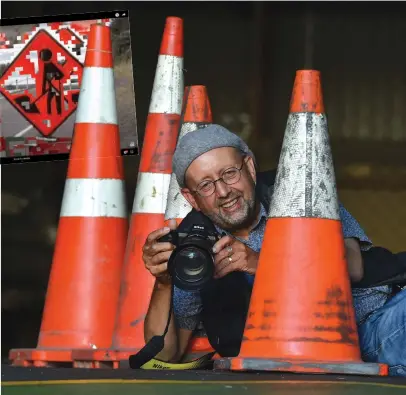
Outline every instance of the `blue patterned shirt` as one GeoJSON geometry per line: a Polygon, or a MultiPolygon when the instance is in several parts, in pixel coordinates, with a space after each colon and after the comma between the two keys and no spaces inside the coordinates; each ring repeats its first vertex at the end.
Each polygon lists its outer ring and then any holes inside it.
{"type": "MultiPolygon", "coordinates": [[[[174,292],[174,311],[178,327],[184,329],[193,330],[202,328],[200,320],[200,314],[202,310],[202,304],[199,291],[184,291],[175,287],[174,292]]],[[[367,318],[369,314],[384,305],[391,289],[387,286],[374,287],[376,288],[360,289],[353,288],[352,293],[357,323],[360,323],[367,318]]],[[[340,204],[339,211],[343,230],[344,238],[354,238],[358,239],[362,250],[368,250],[372,245],[372,243],[354,217],[340,204]]],[[[267,218],[267,212],[261,204],[260,214],[258,222],[249,235],[248,240],[236,238],[245,244],[254,251],[259,252],[261,248],[265,230],[267,218]]],[[[254,276],[247,274],[247,281],[253,284],[254,276]]],[[[225,231],[215,226],[220,233],[225,231]]]]}

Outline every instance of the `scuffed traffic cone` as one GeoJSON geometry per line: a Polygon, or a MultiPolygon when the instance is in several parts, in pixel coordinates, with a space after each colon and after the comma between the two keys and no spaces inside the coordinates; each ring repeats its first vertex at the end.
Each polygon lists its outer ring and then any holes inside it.
{"type": "MultiPolygon", "coordinates": [[[[183,99],[183,105],[181,119],[181,126],[178,141],[187,134],[200,128],[204,127],[213,122],[211,108],[206,87],[199,85],[191,86],[185,88],[183,99]]],[[[175,219],[178,224],[182,221],[191,210],[192,208],[188,201],[183,196],[180,191],[179,185],[177,181],[174,173],[172,173],[169,188],[167,204],[165,214],[165,219],[166,223],[170,220],[175,219]]]]}
{"type": "Polygon", "coordinates": [[[133,206],[133,211],[128,239],[117,324],[113,341],[113,349],[120,351],[125,359],[130,355],[144,346],[144,319],[146,315],[155,279],[146,269],[142,257],[142,248],[148,235],[153,231],[164,226],[164,217],[172,168],[172,159],[175,149],[178,135],[183,93],[183,20],[175,17],[167,17],[157,67],[143,145],[136,191],[133,206]]]}
{"type": "Polygon", "coordinates": [[[106,366],[118,368],[121,360],[126,360],[145,345],[144,338],[144,320],[147,312],[154,283],[154,278],[147,270],[142,259],[142,248],[148,235],[153,231],[164,226],[164,217],[172,168],[172,159],[178,135],[183,93],[183,20],[176,17],[167,17],[160,49],[142,150],[128,238],[127,242],[115,330],[111,347],[107,350],[96,350],[92,352],[75,352],[75,359],[84,362],[91,362],[93,367],[106,366]]]}
{"type": "Polygon", "coordinates": [[[74,132],[52,266],[37,349],[33,350],[11,350],[10,355],[13,364],[43,366],[50,362],[72,362],[72,349],[91,349],[111,346],[120,288],[120,282],[128,225],[125,198],[123,163],[120,151],[119,131],[116,112],[110,28],[102,25],[92,25],[90,33],[78,105],[74,132]]]}
{"type": "MultiPolygon", "coordinates": [[[[188,133],[198,129],[204,127],[213,122],[211,107],[208,96],[206,86],[196,85],[194,86],[186,87],[183,98],[183,105],[181,119],[181,127],[178,141],[188,133]]],[[[175,219],[178,224],[185,218],[192,208],[188,201],[182,195],[175,175],[173,172],[171,178],[169,187],[168,198],[165,215],[166,224],[171,220],[175,219]]],[[[213,349],[208,341],[207,337],[202,337],[193,337],[190,342],[184,358],[186,360],[191,360],[213,351],[213,349]]]]}
{"type": "Polygon", "coordinates": [[[335,178],[320,80],[319,71],[306,70],[297,72],[275,185],[243,338],[239,356],[235,358],[226,358],[215,362],[215,369],[238,370],[254,370],[375,375],[386,375],[388,370],[386,365],[362,362],[355,318],[338,203],[335,178]]]}

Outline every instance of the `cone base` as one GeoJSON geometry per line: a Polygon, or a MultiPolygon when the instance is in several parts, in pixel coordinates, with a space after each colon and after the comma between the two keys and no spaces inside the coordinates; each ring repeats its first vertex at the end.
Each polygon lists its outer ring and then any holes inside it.
{"type": "Polygon", "coordinates": [[[110,349],[86,350],[82,350],[78,349],[72,351],[72,356],[77,366],[81,363],[89,363],[94,364],[91,366],[96,366],[100,363],[106,365],[103,367],[110,367],[114,369],[120,367],[120,363],[128,363],[129,357],[137,352],[141,349],[137,348],[127,349],[122,350],[110,349]]]}
{"type": "Polygon", "coordinates": [[[35,349],[14,349],[10,350],[9,354],[9,358],[12,366],[29,367],[29,366],[42,367],[46,367],[50,365],[57,364],[61,364],[72,363],[72,350],[54,349],[50,350],[46,349],[37,348],[35,349]]]}
{"type": "Polygon", "coordinates": [[[76,349],[72,350],[54,349],[50,350],[46,349],[37,348],[35,349],[14,349],[10,350],[9,357],[12,366],[21,367],[62,367],[85,368],[108,368],[117,369],[121,367],[120,362],[128,363],[129,356],[138,352],[140,349],[122,350],[118,351],[109,349],[100,349],[96,350],[86,349],[76,349]]]}
{"type": "Polygon", "coordinates": [[[267,359],[253,358],[242,358],[236,357],[234,358],[225,358],[219,359],[214,362],[214,370],[223,371],[273,371],[299,373],[330,374],[346,374],[376,376],[388,376],[388,366],[384,364],[357,362],[333,362],[329,363],[325,362],[311,361],[267,359]]]}

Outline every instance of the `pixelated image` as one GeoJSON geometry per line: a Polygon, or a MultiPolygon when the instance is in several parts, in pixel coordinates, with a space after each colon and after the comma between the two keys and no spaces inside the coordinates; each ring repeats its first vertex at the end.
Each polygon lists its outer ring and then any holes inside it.
{"type": "MultiPolygon", "coordinates": [[[[71,22],[39,23],[35,25],[0,26],[0,157],[27,157],[69,153],[73,132],[87,45],[87,40],[90,27],[97,20],[84,20],[71,22]]],[[[134,154],[138,146],[136,116],[129,22],[128,18],[108,18],[101,21],[111,28],[113,52],[117,113],[120,130],[120,143],[123,154],[134,154]]]]}

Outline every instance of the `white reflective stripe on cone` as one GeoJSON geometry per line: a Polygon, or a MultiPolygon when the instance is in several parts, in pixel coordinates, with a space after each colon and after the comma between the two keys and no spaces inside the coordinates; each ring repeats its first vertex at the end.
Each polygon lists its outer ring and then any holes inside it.
{"type": "MultiPolygon", "coordinates": [[[[168,200],[165,215],[165,220],[172,219],[181,219],[185,218],[188,213],[192,210],[192,207],[188,201],[184,197],[181,193],[179,185],[176,178],[175,174],[172,174],[168,193],[168,200]]],[[[205,126],[209,124],[207,123],[186,122],[182,124],[181,129],[179,134],[178,143],[182,137],[189,133],[205,126]]]]}
{"type": "Polygon", "coordinates": [[[167,55],[159,55],[157,67],[154,81],[149,113],[158,113],[175,114],[180,115],[182,107],[183,87],[183,58],[167,55]]]}
{"type": "Polygon", "coordinates": [[[167,205],[165,215],[165,220],[178,218],[181,219],[185,218],[188,213],[192,210],[192,206],[189,203],[184,197],[180,191],[179,185],[176,178],[175,174],[172,174],[168,193],[167,205]]]}
{"type": "Polygon", "coordinates": [[[117,120],[116,99],[113,68],[95,67],[85,67],[83,72],[77,109],[76,114],[76,123],[116,124],[118,124],[117,120]]]}
{"type": "Polygon", "coordinates": [[[286,217],[293,217],[320,218],[340,220],[334,169],[330,146],[326,116],[322,114],[310,113],[294,113],[289,114],[279,162],[269,214],[271,218],[286,217]]]}
{"type": "Polygon", "coordinates": [[[138,176],[136,189],[132,213],[139,213],[164,214],[166,208],[168,192],[171,174],[156,173],[140,172],[138,176]]]}
{"type": "Polygon", "coordinates": [[[187,134],[205,126],[209,124],[205,123],[200,123],[190,122],[186,122],[181,125],[180,134],[179,132],[178,142],[179,142],[181,138],[185,136],[187,134]]]}
{"type": "Polygon", "coordinates": [[[125,189],[123,180],[117,179],[90,179],[67,179],[66,181],[60,216],[63,217],[106,217],[127,218],[125,189]]]}

